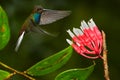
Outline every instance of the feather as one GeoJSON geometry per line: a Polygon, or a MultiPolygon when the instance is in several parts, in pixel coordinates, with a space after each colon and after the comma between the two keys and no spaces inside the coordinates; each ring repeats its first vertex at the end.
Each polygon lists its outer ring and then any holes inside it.
{"type": "Polygon", "coordinates": [[[43,9],[43,13],[42,11],[39,25],[43,25],[52,23],[65,17],[69,15],[70,15],[71,11],[67,11],[53,10],[47,9],[43,9]]]}
{"type": "Polygon", "coordinates": [[[19,37],[17,43],[16,47],[15,48],[16,53],[17,52],[22,41],[25,33],[25,30],[19,37]]]}

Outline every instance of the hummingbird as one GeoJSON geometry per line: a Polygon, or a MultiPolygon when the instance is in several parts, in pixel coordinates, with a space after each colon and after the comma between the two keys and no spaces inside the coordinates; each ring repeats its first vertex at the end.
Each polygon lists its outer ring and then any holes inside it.
{"type": "Polygon", "coordinates": [[[52,23],[65,17],[70,15],[71,11],[59,10],[44,9],[44,8],[38,5],[39,6],[35,6],[32,12],[29,17],[25,20],[24,24],[23,24],[19,33],[19,37],[17,41],[17,42],[15,49],[16,53],[17,52],[23,39],[24,35],[28,32],[34,30],[32,29],[37,29],[38,26],[39,28],[39,30],[44,33],[49,35],[51,34],[41,28],[41,25],[46,25],[52,23]]]}

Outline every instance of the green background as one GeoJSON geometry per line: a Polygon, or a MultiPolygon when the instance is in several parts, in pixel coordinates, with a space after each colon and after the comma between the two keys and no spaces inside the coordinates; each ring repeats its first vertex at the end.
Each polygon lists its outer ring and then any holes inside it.
{"type": "MultiPolygon", "coordinates": [[[[120,0],[0,0],[0,4],[2,7],[6,12],[8,16],[11,33],[11,38],[8,45],[2,50],[0,52],[0,61],[1,61],[14,68],[18,70],[23,71],[27,69],[33,65],[37,62],[67,47],[68,45],[65,40],[67,38],[71,39],[70,38],[68,34],[66,32],[67,29],[72,29],[72,27],[79,27],[80,25],[80,21],[84,20],[87,21],[92,18],[98,26],[99,28],[100,29],[105,31],[107,38],[108,57],[109,67],[110,74],[111,80],[118,80],[119,78],[120,64],[119,44],[120,38],[119,39],[120,32],[119,34],[120,26],[120,0]],[[29,16],[31,12],[35,5],[41,5],[46,8],[52,9],[63,10],[71,10],[72,14],[68,17],[51,24],[47,25],[41,27],[45,29],[45,30],[57,35],[58,36],[54,37],[43,34],[32,32],[30,32],[25,36],[18,52],[15,52],[14,49],[18,38],[18,34],[22,25],[27,17],[29,16]]],[[[44,76],[36,77],[39,80],[54,80],[55,76],[62,71],[73,68],[81,68],[90,66],[92,64],[92,60],[87,59],[74,52],[71,58],[66,65],[64,65],[61,69],[49,74],[44,76]]],[[[95,69],[93,73],[88,79],[89,80],[104,80],[103,67],[101,59],[97,59],[95,69]]],[[[21,76],[17,75],[13,77],[13,80],[27,80],[21,76]]]]}

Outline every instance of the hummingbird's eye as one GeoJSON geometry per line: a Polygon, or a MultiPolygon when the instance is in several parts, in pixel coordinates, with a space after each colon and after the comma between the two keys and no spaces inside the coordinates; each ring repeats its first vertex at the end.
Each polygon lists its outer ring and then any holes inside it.
{"type": "Polygon", "coordinates": [[[39,8],[37,8],[37,11],[42,10],[39,8]]]}
{"type": "Polygon", "coordinates": [[[41,13],[43,10],[42,8],[37,8],[36,11],[37,12],[41,13]]]}

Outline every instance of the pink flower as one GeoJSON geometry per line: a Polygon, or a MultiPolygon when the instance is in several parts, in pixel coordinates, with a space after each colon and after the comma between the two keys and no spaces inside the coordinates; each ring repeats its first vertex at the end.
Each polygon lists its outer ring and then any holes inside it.
{"type": "Polygon", "coordinates": [[[88,24],[84,21],[81,22],[80,30],[79,28],[73,28],[73,32],[72,32],[69,30],[67,30],[67,31],[72,38],[73,41],[72,41],[68,39],[65,40],[74,48],[76,52],[83,56],[87,58],[94,59],[99,58],[101,57],[100,53],[101,55],[102,48],[103,38],[102,40],[102,35],[98,28],[92,19],[91,18],[88,22],[88,24]]]}

